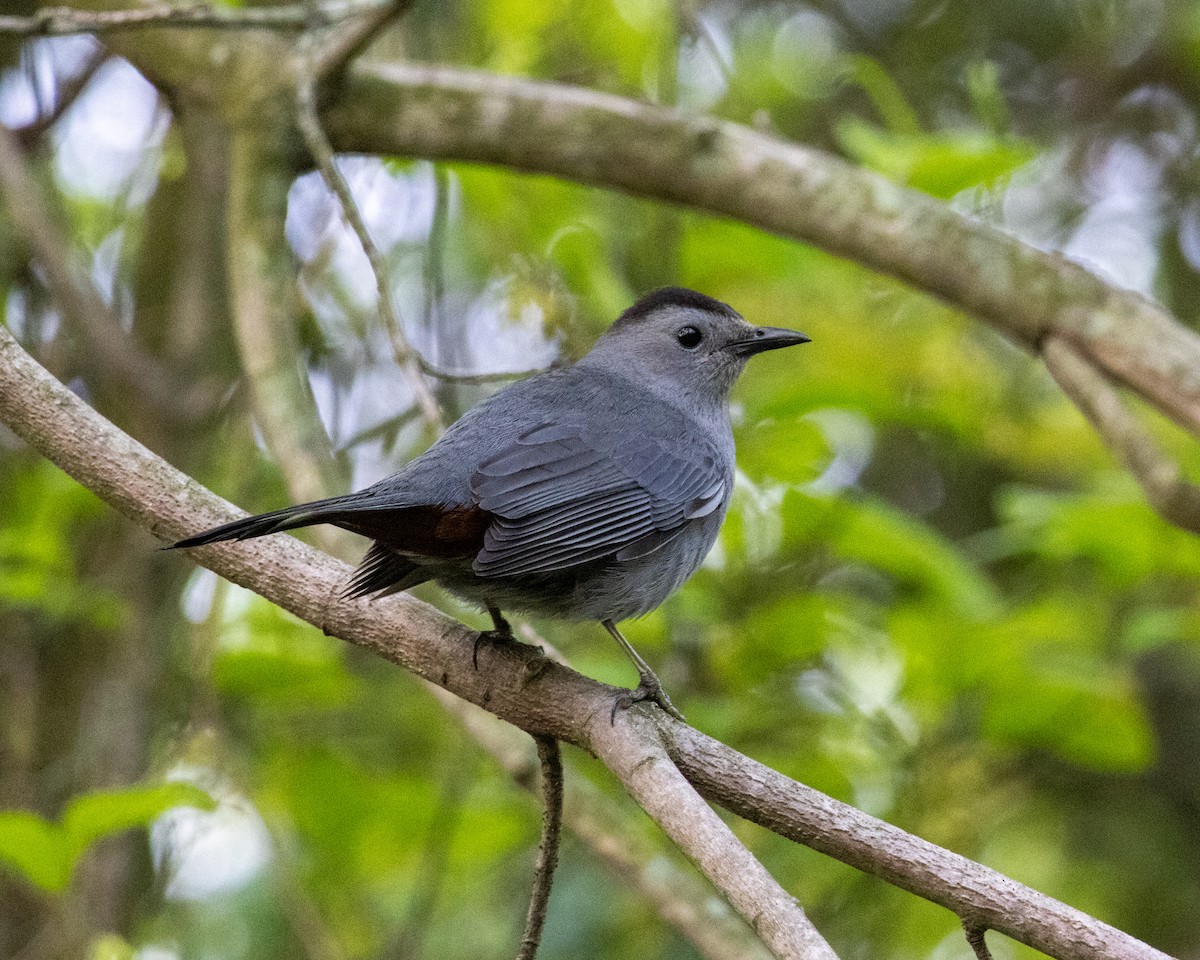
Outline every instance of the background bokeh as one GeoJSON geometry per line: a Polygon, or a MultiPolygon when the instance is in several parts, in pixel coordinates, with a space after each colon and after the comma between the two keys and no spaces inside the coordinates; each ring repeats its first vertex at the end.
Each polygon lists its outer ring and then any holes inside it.
{"type": "MultiPolygon", "coordinates": [[[[674,599],[626,630],[695,726],[787,774],[1068,902],[1181,957],[1200,957],[1200,605],[1200,544],[1160,521],[1036,362],[981,323],[855,265],[719,218],[535,176],[417,160],[349,156],[340,163],[390,270],[395,307],[412,342],[438,369],[468,375],[529,372],[579,355],[634,296],[662,283],[681,283],[730,302],[754,323],[801,328],[813,345],[755,361],[734,397],[740,472],[729,520],[706,566],[674,599]]],[[[19,850],[33,820],[0,816],[0,956],[36,957],[48,926],[77,931],[94,956],[239,960],[510,956],[519,936],[539,821],[538,805],[477,748],[411,676],[319,633],[155,544],[0,428],[0,808],[58,820],[97,790],[167,782],[196,784],[216,801],[154,817],[157,794],[109,816],[153,825],[86,844],[58,875],[19,850]]],[[[1167,0],[734,2],[461,0],[419,3],[369,54],[554,79],[715,114],[846,156],[1160,301],[1192,326],[1200,287],[1200,6],[1167,0]]],[[[180,389],[215,383],[217,401],[200,412],[154,405],[100,363],[87,338],[60,317],[19,239],[0,219],[2,321],[42,361],[116,423],[224,496],[253,511],[288,503],[287,486],[252,411],[208,199],[221,189],[220,135],[195,118],[182,125],[151,82],[90,39],[74,37],[0,46],[0,123],[21,132],[30,165],[60,203],[75,257],[133,339],[172,370],[180,389]],[[73,106],[47,130],[38,125],[82,69],[91,74],[73,106]]],[[[306,434],[332,488],[359,487],[387,475],[430,443],[377,310],[371,269],[320,178],[309,172],[291,182],[286,227],[295,279],[293,347],[313,400],[306,434]]],[[[733,828],[798,899],[845,959],[971,956],[953,914],[739,821],[733,828]]],[[[696,952],[579,843],[566,839],[542,956],[687,959],[696,952]]],[[[632,685],[627,662],[597,626],[534,625],[587,675],[632,685]]],[[[453,376],[429,381],[452,416],[504,383],[453,376]]],[[[598,764],[572,752],[567,772],[626,802],[598,764]]],[[[1184,437],[1158,423],[1163,441],[1190,467],[1197,457],[1184,437]]],[[[424,587],[419,594],[475,624],[479,615],[424,587]]],[[[994,936],[998,957],[1033,955],[994,936]]]]}

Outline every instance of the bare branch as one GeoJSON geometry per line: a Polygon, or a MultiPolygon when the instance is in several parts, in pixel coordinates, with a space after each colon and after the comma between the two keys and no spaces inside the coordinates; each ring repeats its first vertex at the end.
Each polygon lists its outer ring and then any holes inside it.
{"type": "MultiPolygon", "coordinates": [[[[689,865],[678,861],[678,851],[663,844],[660,835],[648,836],[644,819],[630,816],[584,777],[574,777],[565,783],[564,824],[608,867],[672,925],[708,960],[768,960],[769,954],[754,933],[689,865]]],[[[429,689],[448,712],[455,716],[477,743],[522,787],[532,791],[537,763],[521,731],[501,722],[493,715],[431,683],[429,689]]],[[[557,653],[540,638],[549,657],[557,653]]]]}
{"type": "Polygon", "coordinates": [[[1083,960],[1105,957],[1127,960],[1164,960],[1165,954],[1106,924],[973,861],[921,839],[795,781],[682,724],[671,724],[666,735],[668,753],[702,796],[755,823],[952,910],[968,923],[1000,932],[1060,960],[1083,960]]]}
{"type": "Polygon", "coordinates": [[[910,283],[985,320],[1032,351],[1051,333],[1066,335],[1095,363],[1193,432],[1200,432],[1200,338],[1147,298],[1113,288],[1075,263],[1033,248],[930,197],[902,187],[830,155],[735,124],[576,87],[460,69],[404,64],[354,65],[340,98],[325,111],[325,126],[337,150],[499,164],[711,211],[824,249],[910,283]]]}
{"type": "Polygon", "coordinates": [[[406,338],[394,310],[387,264],[371,237],[346,181],[337,167],[334,155],[317,113],[315,69],[310,62],[299,66],[297,84],[297,123],[310,152],[328,187],[338,199],[343,215],[357,237],[370,263],[376,282],[379,310],[390,339],[395,357],[413,392],[414,399],[427,422],[435,428],[442,428],[444,421],[440,406],[424,379],[416,352],[406,338]]]}
{"type": "Polygon", "coordinates": [[[557,740],[548,736],[536,736],[536,740],[541,769],[541,777],[544,802],[541,836],[535,868],[534,879],[524,932],[516,960],[534,960],[539,946],[547,912],[553,877],[557,864],[562,825],[563,775],[561,756],[557,740]]]}
{"type": "MultiPolygon", "coordinates": [[[[668,754],[659,730],[644,712],[625,711],[620,723],[612,723],[609,711],[587,717],[588,746],[613,771],[633,798],[696,865],[748,922],[774,955],[782,960],[837,960],[837,956],[808,919],[798,902],[779,885],[686,779],[668,754]]],[[[666,718],[662,721],[668,728],[678,722],[666,718]]]]}
{"type": "Polygon", "coordinates": [[[1132,411],[1128,408],[1117,389],[1085,358],[1061,337],[1050,337],[1042,346],[1042,355],[1047,368],[1064,392],[1088,419],[1106,444],[1140,484],[1149,502],[1163,518],[1185,530],[1200,534],[1200,488],[1182,478],[1179,465],[1174,463],[1132,411]]]}
{"type": "MultiPolygon", "coordinates": [[[[285,238],[286,197],[289,178],[278,158],[281,148],[270,129],[238,128],[231,137],[228,182],[227,270],[235,338],[255,417],[260,421],[267,444],[277,462],[286,466],[284,473],[292,497],[301,502],[319,499],[338,487],[336,465],[304,370],[296,330],[298,300],[292,262],[285,238]]],[[[322,544],[331,548],[343,534],[326,526],[317,532],[322,544]]]]}
{"type": "Polygon", "coordinates": [[[20,145],[28,150],[39,142],[71,108],[99,70],[109,59],[109,52],[97,48],[78,70],[58,83],[58,95],[52,109],[40,116],[30,123],[13,131],[20,145]]]}
{"type": "Polygon", "coordinates": [[[123,10],[105,11],[87,11],[67,6],[43,7],[30,16],[0,15],[0,33],[34,36],[51,36],[84,33],[104,33],[152,27],[183,27],[237,30],[254,29],[303,30],[316,26],[334,25],[351,18],[392,8],[395,0],[327,0],[311,8],[303,4],[276,7],[232,8],[201,2],[184,4],[154,3],[123,10]]]}
{"type": "MultiPolygon", "coordinates": [[[[974,923],[1004,933],[1061,960],[1166,960],[1166,955],[1112,927],[992,871],[836,801],[743,756],[683,724],[665,721],[659,729],[649,719],[651,708],[634,708],[607,722],[615,689],[579,675],[521,644],[485,646],[479,671],[470,666],[475,633],[409,596],[373,602],[342,602],[337,597],[350,572],[347,566],[285,535],[248,543],[215,545],[191,551],[193,557],[224,577],[250,589],[327,632],[376,653],[533,734],[553,736],[601,756],[635,794],[642,795],[665,824],[672,815],[660,806],[685,799],[683,776],[703,795],[737,814],[945,906],[974,923]]],[[[0,327],[0,420],[59,466],[136,523],[163,539],[170,540],[243,515],[113,426],[41,368],[4,329],[0,327]]],[[[800,928],[802,914],[791,899],[776,895],[746,903],[759,879],[753,868],[749,879],[725,878],[734,906],[765,936],[800,928]]],[[[691,841],[727,842],[718,820],[696,824],[691,841]]],[[[735,851],[731,862],[741,867],[746,854],[735,851]]]]}

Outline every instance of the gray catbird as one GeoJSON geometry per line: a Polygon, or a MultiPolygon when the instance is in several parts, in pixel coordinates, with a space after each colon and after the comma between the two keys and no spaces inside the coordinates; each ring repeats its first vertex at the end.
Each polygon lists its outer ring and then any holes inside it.
{"type": "Polygon", "coordinates": [[[626,310],[578,363],[512,384],[465,414],[427,451],[396,474],[360,492],[291,507],[225,524],[174,544],[183,548],[252,537],[320,523],[332,524],[374,540],[343,594],[347,598],[399,592],[430,579],[489,611],[495,627],[480,638],[508,641],[512,630],[500,611],[515,610],[573,620],[599,620],[638,668],[640,683],[613,707],[649,699],[678,716],[654,673],[618,631],[616,622],[652,611],[695,572],[715,541],[733,490],[734,446],[727,404],[728,394],[750,355],[809,341],[803,334],[787,329],[752,327],[729,305],[688,289],[669,287],[648,294],[626,310]]]}

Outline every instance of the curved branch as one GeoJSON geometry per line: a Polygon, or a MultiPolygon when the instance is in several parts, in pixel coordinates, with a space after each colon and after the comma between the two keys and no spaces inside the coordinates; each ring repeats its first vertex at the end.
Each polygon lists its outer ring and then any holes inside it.
{"type": "MultiPolygon", "coordinates": [[[[613,726],[608,721],[612,698],[620,692],[545,659],[537,649],[517,644],[484,647],[481,670],[471,668],[473,632],[410,596],[375,602],[342,602],[337,598],[350,567],[287,536],[248,543],[216,545],[191,551],[204,565],[330,633],[378,654],[535,735],[549,735],[603,756],[610,766],[627,770],[626,785],[636,796],[643,791],[637,777],[659,775],[652,800],[662,817],[705,817],[707,809],[661,759],[666,755],[695,789],[735,813],[943,905],[977,924],[1006,934],[1062,960],[1166,960],[1166,955],[1126,934],[1009,879],[797,783],[681,724],[665,721],[657,731],[637,709],[624,712],[613,726]]],[[[36,363],[4,329],[0,327],[0,419],[43,454],[137,524],[168,541],[240,515],[240,511],[179,472],[92,410],[36,363]]],[[[747,919],[760,931],[808,924],[796,904],[775,899],[760,901],[747,919]]],[[[713,879],[740,912],[747,909],[740,878],[724,873],[713,879]]],[[[705,851],[685,846],[688,856],[703,864],[705,851]]],[[[672,834],[682,843],[693,843],[686,829],[672,834]]]]}
{"type": "Polygon", "coordinates": [[[340,96],[325,112],[326,129],[336,150],[491,163],[693,206],[814,245],[910,283],[981,318],[1031,350],[1050,333],[1065,337],[1112,377],[1126,384],[1191,431],[1200,433],[1200,338],[1147,298],[1113,288],[1077,264],[1033,248],[930,197],[902,187],[823,152],[784,141],[740,125],[579,88],[467,70],[425,66],[358,64],[349,72],[340,96]]]}

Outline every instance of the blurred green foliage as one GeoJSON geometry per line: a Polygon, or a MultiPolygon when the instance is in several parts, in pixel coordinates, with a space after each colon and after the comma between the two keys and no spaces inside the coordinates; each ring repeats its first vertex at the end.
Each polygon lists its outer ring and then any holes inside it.
{"type": "Polygon", "coordinates": [[[63,812],[61,824],[54,824],[35,814],[22,811],[0,812],[0,859],[30,882],[50,893],[62,893],[69,883],[77,863],[90,846],[110,836],[130,829],[149,825],[170,809],[183,805],[212,810],[216,802],[204,791],[189,783],[177,782],[83,794],[72,799],[63,812]]]}
{"type": "MultiPolygon", "coordinates": [[[[525,370],[536,356],[577,356],[639,291],[678,282],[730,301],[752,322],[802,328],[814,341],[795,356],[756,360],[734,398],[740,473],[730,516],[707,566],[665,606],[627,629],[696,726],[787,774],[1004,872],[1183,956],[1200,950],[1193,909],[1200,892],[1200,622],[1197,541],[1160,521],[1037,363],[976,321],[855,265],[725,220],[556,181],[490,169],[393,159],[352,169],[394,271],[398,301],[414,340],[447,369],[525,370]]],[[[518,938],[538,826],[538,809],[409,676],[330,639],[104,519],[99,502],[0,433],[0,647],[0,858],[6,887],[43,904],[41,890],[62,890],[91,841],[188,800],[192,843],[152,831],[154,855],[130,872],[121,936],[94,941],[93,956],[221,957],[508,957],[518,938]],[[211,811],[182,785],[96,795],[79,769],[108,731],[136,730],[143,770],[185,774],[217,800],[211,811]],[[153,671],[120,706],[139,721],[122,727],[108,687],[123,669],[153,671]],[[136,638],[104,674],[92,652],[136,638]]],[[[1026,3],[692,3],[469,0],[419,5],[374,52],[554,79],[705,111],[834,151],[1049,248],[1066,248],[1111,274],[1148,257],[1148,291],[1195,322],[1200,16],[1186,4],[1026,3]],[[1101,242],[1124,231],[1141,241],[1113,252],[1101,242]]],[[[398,386],[352,239],[306,177],[293,192],[289,234],[304,294],[299,338],[332,448],[358,485],[387,472],[426,443],[398,386]]],[[[187,375],[225,375],[230,393],[215,418],[177,429],[102,390],[85,352],[6,254],[7,324],[106,413],[248,510],[280,506],[286,489],[249,412],[229,330],[218,314],[188,334],[215,351],[187,375]]],[[[741,822],[733,826],[847,958],[971,957],[954,915],[741,822]]],[[[152,263],[187,262],[188,249],[138,246],[199,165],[172,130],[163,145],[150,136],[116,195],[85,189],[75,174],[89,159],[60,146],[53,168],[82,258],[113,282],[145,342],[178,346],[130,303],[152,263]]],[[[579,842],[566,840],[542,957],[689,958],[697,953],[579,842]]],[[[628,665],[598,627],[535,623],[586,674],[630,685],[628,665]]],[[[629,803],[596,763],[572,753],[568,772],[629,803]]],[[[437,384],[448,410],[460,411],[496,385],[437,384]]],[[[1162,430],[1164,442],[1192,469],[1196,452],[1178,431],[1162,430]]],[[[432,590],[418,591],[474,624],[483,620],[432,590]]],[[[993,942],[997,956],[1032,956],[1026,949],[993,942]]],[[[121,116],[120,89],[96,107],[121,116]]]]}

